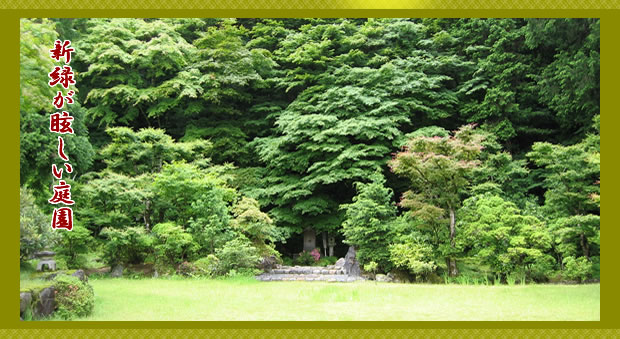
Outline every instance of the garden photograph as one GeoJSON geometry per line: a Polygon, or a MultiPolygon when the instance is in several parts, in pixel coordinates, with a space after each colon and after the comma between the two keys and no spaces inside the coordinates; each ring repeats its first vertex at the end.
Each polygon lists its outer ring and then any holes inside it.
{"type": "Polygon", "coordinates": [[[21,18],[20,23],[20,321],[600,321],[600,18],[21,18]]]}

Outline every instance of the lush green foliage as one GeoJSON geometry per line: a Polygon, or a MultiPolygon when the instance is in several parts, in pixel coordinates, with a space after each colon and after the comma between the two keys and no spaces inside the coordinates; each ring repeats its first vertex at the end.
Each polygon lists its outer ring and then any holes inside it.
{"type": "Polygon", "coordinates": [[[94,244],[94,240],[87,228],[85,228],[81,223],[75,223],[73,227],[72,231],[63,232],[61,233],[56,253],[58,257],[65,260],[68,268],[82,268],[85,262],[84,254],[89,252],[94,244]]]}
{"type": "Polygon", "coordinates": [[[396,173],[406,177],[410,180],[413,190],[406,191],[401,198],[400,206],[410,209],[412,216],[423,221],[435,235],[436,243],[441,253],[446,259],[449,266],[450,276],[458,273],[454,257],[456,255],[455,240],[456,231],[455,218],[456,209],[460,206],[462,195],[469,184],[468,176],[474,169],[480,165],[479,157],[485,135],[474,130],[474,126],[467,125],[454,132],[453,136],[442,137],[436,136],[432,137],[418,136],[409,141],[402,152],[398,153],[390,163],[391,169],[396,173]],[[446,225],[449,232],[449,238],[442,241],[439,235],[442,224],[446,225]]]}
{"type": "MultiPolygon", "coordinates": [[[[198,19],[82,19],[20,19],[20,197],[21,261],[43,247],[53,247],[58,236],[57,259],[71,267],[84,266],[85,254],[102,253],[106,264],[157,263],[159,271],[213,276],[251,270],[261,257],[290,257],[302,251],[299,232],[310,230],[324,238],[316,243],[320,253],[343,257],[347,245],[356,246],[360,262],[376,272],[406,271],[420,281],[458,273],[457,258],[467,281],[469,265],[483,278],[483,271],[509,282],[519,277],[541,282],[558,276],[581,281],[600,277],[600,19],[198,19]],[[75,103],[66,108],[74,118],[74,135],[66,135],[66,149],[75,171],[65,178],[73,187],[75,223],[73,232],[49,232],[51,165],[57,163],[56,136],[47,129],[55,89],[48,86],[46,75],[55,65],[48,52],[56,39],[70,39],[76,49],[71,65],[76,73],[75,103]]],[[[301,260],[316,266],[328,263],[321,258],[317,263],[308,252],[301,260]]]]}
{"type": "Polygon", "coordinates": [[[563,263],[565,266],[565,270],[563,274],[565,278],[572,280],[583,281],[589,279],[592,275],[592,263],[585,257],[580,257],[576,259],[573,257],[565,257],[563,263]]]}
{"type": "Polygon", "coordinates": [[[52,231],[49,220],[46,216],[35,203],[32,193],[27,188],[20,188],[20,262],[24,262],[29,259],[35,253],[47,247],[51,247],[58,238],[58,235],[52,231]]]}
{"type": "Polygon", "coordinates": [[[162,223],[154,226],[152,232],[155,238],[153,249],[154,249],[156,258],[161,261],[160,264],[167,264],[172,265],[181,263],[182,261],[192,257],[199,248],[198,244],[193,239],[191,235],[184,230],[181,226],[170,223],[162,223]]]}
{"type": "Polygon", "coordinates": [[[377,171],[370,178],[371,182],[366,184],[361,182],[356,183],[358,194],[354,197],[352,203],[341,205],[341,208],[345,210],[345,220],[342,225],[345,238],[347,243],[358,248],[357,255],[360,262],[363,266],[373,261],[379,266],[381,271],[389,271],[392,265],[390,258],[390,252],[388,248],[392,236],[390,228],[390,222],[396,215],[397,211],[392,199],[393,193],[391,189],[385,187],[385,178],[377,171]]]}
{"type": "Polygon", "coordinates": [[[130,264],[137,264],[142,262],[148,254],[152,245],[152,239],[146,235],[143,228],[130,227],[123,230],[109,228],[105,228],[100,234],[105,240],[103,248],[103,260],[108,264],[112,266],[119,264],[125,265],[130,264]]]}
{"type": "Polygon", "coordinates": [[[198,276],[214,276],[218,273],[219,259],[215,255],[211,254],[206,257],[199,259],[194,262],[195,269],[194,274],[198,276]]]}
{"type": "Polygon", "coordinates": [[[95,297],[93,287],[87,283],[82,281],[76,277],[60,274],[54,278],[53,286],[55,291],[55,300],[57,307],[54,315],[66,320],[87,316],[91,314],[95,305],[95,297]]]}
{"type": "Polygon", "coordinates": [[[545,253],[551,246],[551,236],[545,228],[545,224],[533,216],[525,215],[512,203],[508,202],[497,196],[486,195],[472,197],[466,200],[460,214],[461,237],[462,241],[460,245],[467,249],[469,253],[479,258],[480,262],[491,267],[493,274],[501,274],[507,276],[516,272],[527,272],[529,276],[533,270],[536,277],[549,275],[553,268],[553,258],[545,253]],[[543,272],[537,272],[542,268],[543,272]]]}
{"type": "Polygon", "coordinates": [[[233,270],[240,272],[250,270],[256,266],[260,260],[259,251],[254,247],[248,239],[242,236],[241,236],[229,241],[216,250],[216,257],[219,259],[218,268],[219,273],[226,273],[233,270]]]}
{"type": "Polygon", "coordinates": [[[408,242],[391,245],[389,249],[390,253],[390,258],[394,265],[394,266],[408,270],[417,278],[424,279],[424,277],[435,270],[437,266],[432,259],[433,257],[433,249],[430,244],[419,237],[415,238],[410,238],[408,242]]]}

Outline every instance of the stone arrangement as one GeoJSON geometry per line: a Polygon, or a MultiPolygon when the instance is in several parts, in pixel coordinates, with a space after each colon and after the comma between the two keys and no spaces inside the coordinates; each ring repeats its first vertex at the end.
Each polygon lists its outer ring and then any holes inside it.
{"type": "Polygon", "coordinates": [[[282,266],[278,265],[270,271],[262,274],[256,277],[258,280],[265,281],[317,281],[340,282],[349,282],[362,279],[361,277],[358,277],[347,275],[344,268],[333,265],[324,267],[306,266],[282,266]]]}
{"type": "MultiPolygon", "coordinates": [[[[41,318],[49,316],[56,310],[55,290],[50,281],[50,286],[44,286],[33,289],[32,290],[20,291],[20,320],[24,319],[26,310],[30,309],[33,317],[37,318],[41,318]]],[[[71,274],[71,276],[75,276],[84,282],[88,282],[88,278],[83,270],[78,270],[71,274]]],[[[65,272],[57,272],[48,276],[45,280],[50,280],[59,274],[69,274],[65,272]]]]}
{"type": "Polygon", "coordinates": [[[350,282],[358,280],[365,280],[360,275],[360,270],[359,265],[355,259],[355,250],[351,246],[345,258],[340,258],[335,264],[324,267],[310,266],[286,266],[276,265],[272,268],[267,270],[263,274],[256,276],[256,279],[262,281],[316,281],[339,282],[350,282]]]}

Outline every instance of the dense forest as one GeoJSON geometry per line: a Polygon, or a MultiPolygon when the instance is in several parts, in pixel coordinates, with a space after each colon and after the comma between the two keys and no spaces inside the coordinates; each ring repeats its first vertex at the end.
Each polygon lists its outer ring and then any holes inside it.
{"type": "Polygon", "coordinates": [[[21,262],[42,248],[55,249],[66,267],[83,267],[92,253],[111,266],[153,263],[160,273],[201,269],[211,276],[253,268],[263,257],[303,264],[340,257],[353,245],[365,270],[376,272],[404,271],[419,282],[443,275],[484,274],[505,278],[517,276],[532,282],[600,279],[600,21],[595,19],[25,19],[21,20],[20,195],[21,262]],[[56,39],[71,40],[74,51],[71,64],[76,75],[75,102],[69,108],[75,133],[64,137],[74,170],[65,180],[71,184],[75,224],[73,231],[51,230],[52,164],[63,165],[57,154],[57,136],[48,130],[56,88],[49,87],[47,74],[58,64],[48,55],[56,39]]]}

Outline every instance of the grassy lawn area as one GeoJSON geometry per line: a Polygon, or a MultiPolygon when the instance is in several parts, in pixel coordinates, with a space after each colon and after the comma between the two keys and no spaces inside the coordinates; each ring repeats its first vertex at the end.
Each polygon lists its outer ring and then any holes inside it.
{"type": "Polygon", "coordinates": [[[128,279],[90,279],[96,294],[96,302],[93,315],[79,320],[151,321],[160,320],[264,320],[310,320],[314,321],[385,320],[415,321],[436,320],[548,320],[552,321],[575,320],[600,321],[600,285],[564,285],[486,286],[395,284],[370,282],[342,283],[300,282],[259,282],[251,278],[237,278],[225,280],[182,279],[177,280],[155,279],[132,280],[128,279]]]}

